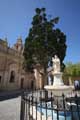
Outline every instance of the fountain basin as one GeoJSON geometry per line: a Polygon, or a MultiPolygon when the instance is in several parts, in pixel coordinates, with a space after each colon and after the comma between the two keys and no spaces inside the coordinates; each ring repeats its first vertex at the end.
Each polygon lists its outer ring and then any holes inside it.
{"type": "Polygon", "coordinates": [[[47,91],[51,91],[52,92],[54,96],[62,96],[62,94],[66,95],[71,93],[74,89],[74,86],[60,85],[47,85],[44,87],[47,91]]]}

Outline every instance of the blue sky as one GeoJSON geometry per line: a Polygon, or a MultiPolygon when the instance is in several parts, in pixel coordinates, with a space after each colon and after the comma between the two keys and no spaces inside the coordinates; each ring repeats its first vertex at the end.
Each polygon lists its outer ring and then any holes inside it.
{"type": "Polygon", "coordinates": [[[11,46],[15,43],[17,38],[20,36],[22,36],[23,42],[28,35],[29,29],[31,26],[32,18],[35,13],[34,11],[36,7],[45,7],[47,11],[47,14],[52,16],[53,17],[59,16],[60,18],[60,20],[57,26],[55,27],[58,27],[66,34],[67,38],[67,49],[66,56],[64,60],[64,62],[68,62],[70,61],[74,63],[80,62],[80,52],[79,47],[80,49],[80,42],[79,44],[80,38],[80,0],[0,0],[0,38],[5,39],[3,38],[7,37],[8,41],[11,46]]]}

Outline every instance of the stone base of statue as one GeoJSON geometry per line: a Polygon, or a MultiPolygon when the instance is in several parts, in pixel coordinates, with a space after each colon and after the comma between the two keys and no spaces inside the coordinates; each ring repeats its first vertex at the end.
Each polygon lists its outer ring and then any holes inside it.
{"type": "Polygon", "coordinates": [[[53,95],[56,96],[62,96],[62,94],[67,95],[67,94],[71,94],[72,90],[73,92],[74,86],[70,86],[64,85],[62,78],[62,73],[60,72],[55,72],[53,73],[54,79],[53,85],[46,85],[44,88],[49,91],[52,91],[53,95]]]}
{"type": "Polygon", "coordinates": [[[53,73],[54,75],[54,79],[53,86],[59,86],[64,85],[63,81],[62,80],[62,73],[60,72],[55,73],[57,72],[53,73]]]}

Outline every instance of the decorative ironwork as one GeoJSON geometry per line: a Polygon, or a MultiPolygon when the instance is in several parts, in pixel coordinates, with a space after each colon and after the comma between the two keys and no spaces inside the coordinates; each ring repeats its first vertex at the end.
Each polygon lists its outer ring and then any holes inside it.
{"type": "Polygon", "coordinates": [[[24,92],[22,95],[21,100],[21,111],[20,120],[62,120],[61,118],[62,116],[63,120],[73,120],[77,119],[75,120],[80,120],[80,97],[75,94],[74,97],[65,97],[64,94],[60,97],[61,98],[57,97],[55,99],[55,97],[52,92],[40,91],[33,91],[28,93],[24,92]]]}

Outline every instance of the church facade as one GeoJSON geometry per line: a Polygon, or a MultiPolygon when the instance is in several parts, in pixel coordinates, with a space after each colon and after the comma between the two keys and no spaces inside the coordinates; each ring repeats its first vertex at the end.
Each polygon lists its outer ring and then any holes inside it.
{"type": "Polygon", "coordinates": [[[23,89],[31,88],[33,83],[34,83],[34,88],[35,86],[35,81],[34,74],[32,73],[27,72],[27,74],[23,69],[23,59],[24,59],[22,54],[23,52],[23,48],[24,50],[22,40],[21,38],[18,38],[16,44],[14,44],[12,48],[9,47],[7,41],[7,39],[4,40],[0,39],[0,90],[11,90],[25,88],[23,89]]]}

